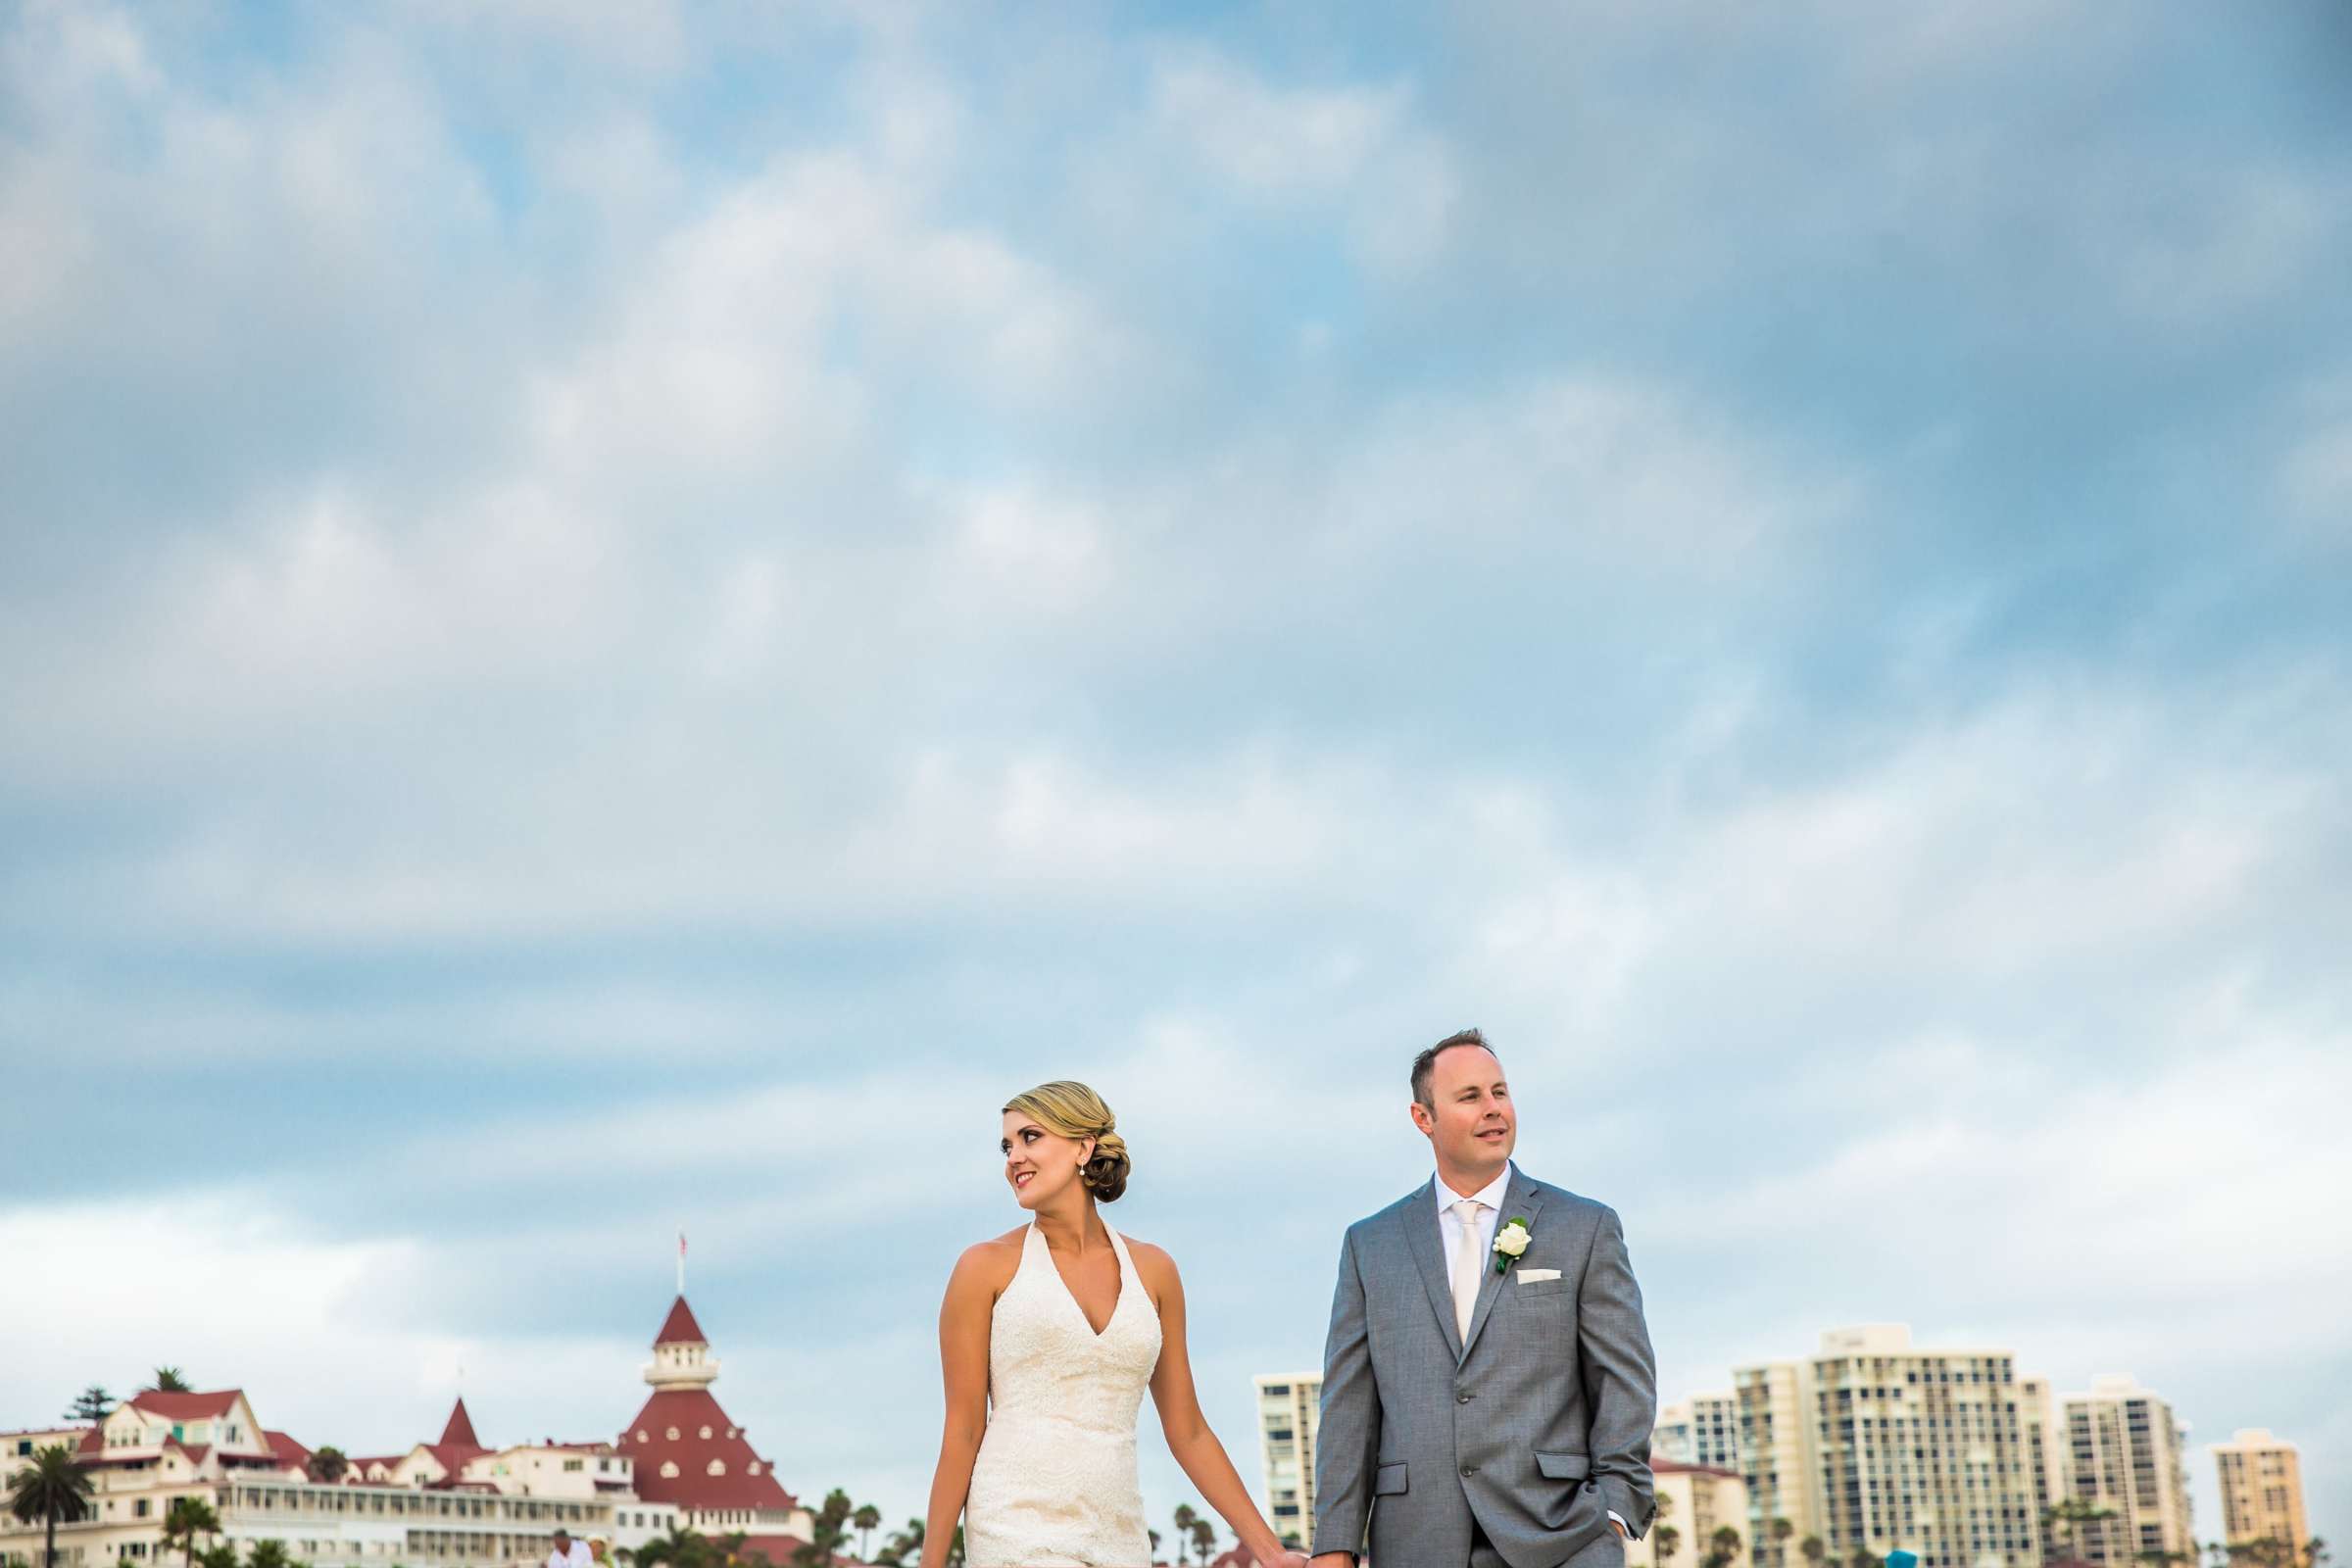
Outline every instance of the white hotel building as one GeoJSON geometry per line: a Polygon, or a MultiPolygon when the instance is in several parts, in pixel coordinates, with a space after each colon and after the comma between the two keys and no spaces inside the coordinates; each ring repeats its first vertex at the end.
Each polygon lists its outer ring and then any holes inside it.
{"type": "MultiPolygon", "coordinates": [[[[811,1533],[810,1515],[780,1485],[708,1390],[718,1370],[681,1297],[665,1323],[645,1375],[655,1392],[620,1440],[488,1447],[480,1443],[461,1398],[438,1441],[387,1455],[350,1458],[341,1477],[329,1479],[310,1448],[262,1423],[243,1390],[136,1396],[95,1424],[0,1432],[0,1489],[44,1446],[68,1446],[93,1486],[86,1518],[57,1526],[57,1568],[138,1568],[183,1551],[163,1544],[164,1520],[173,1500],[190,1496],[211,1505],[220,1522],[220,1536],[197,1545],[277,1541],[296,1561],[318,1568],[523,1568],[544,1561],[555,1529],[579,1538],[606,1537],[616,1551],[630,1551],[679,1526],[714,1535],[743,1531],[746,1550],[781,1565],[811,1533]]],[[[45,1530],[0,1511],[0,1566],[29,1568],[40,1558],[45,1530]]]]}

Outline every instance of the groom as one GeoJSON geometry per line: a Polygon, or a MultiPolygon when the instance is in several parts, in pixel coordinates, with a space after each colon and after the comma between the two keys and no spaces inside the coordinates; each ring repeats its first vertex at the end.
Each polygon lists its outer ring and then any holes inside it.
{"type": "Polygon", "coordinates": [[[1474,1028],[1422,1051],[1412,1064],[1413,1122],[1434,1146],[1436,1179],[1347,1231],[1327,1344],[1317,1449],[1313,1568],[1351,1568],[1369,1537],[1373,1568],[1620,1568],[1622,1536],[1640,1537],[1654,1514],[1648,1448],[1655,1413],[1654,1367],[1640,1298],[1617,1214],[1603,1204],[1530,1178],[1510,1164],[1517,1117],[1498,1059],[1474,1028]]]}

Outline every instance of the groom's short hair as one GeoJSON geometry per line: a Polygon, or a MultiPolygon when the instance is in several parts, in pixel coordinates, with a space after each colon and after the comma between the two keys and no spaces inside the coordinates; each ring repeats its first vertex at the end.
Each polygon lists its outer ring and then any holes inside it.
{"type": "Polygon", "coordinates": [[[1447,1050],[1459,1047],[1476,1047],[1494,1054],[1479,1028],[1472,1027],[1450,1035],[1419,1053],[1414,1059],[1409,1077],[1414,1101],[1434,1111],[1434,1069],[1437,1058],[1447,1050]]]}

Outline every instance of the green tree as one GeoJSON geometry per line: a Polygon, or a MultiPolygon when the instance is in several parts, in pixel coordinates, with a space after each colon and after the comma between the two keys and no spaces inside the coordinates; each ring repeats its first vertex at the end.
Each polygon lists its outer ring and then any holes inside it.
{"type": "Polygon", "coordinates": [[[219,1517],[211,1505],[197,1496],[181,1496],[171,1501],[165,1516],[162,1537],[165,1546],[179,1545],[183,1551],[183,1568],[193,1568],[196,1538],[217,1536],[221,1528],[219,1517]]]}
{"type": "Polygon", "coordinates": [[[850,1524],[859,1537],[859,1558],[869,1559],[868,1545],[872,1532],[880,1526],[882,1516],[880,1511],[874,1504],[868,1503],[858,1507],[851,1517],[850,1524]]]}
{"type": "Polygon", "coordinates": [[[795,1548],[792,1560],[796,1565],[816,1565],[829,1563],[847,1540],[849,1522],[855,1511],[855,1506],[846,1491],[837,1488],[832,1490],[812,1516],[810,1540],[795,1548]]]}
{"type": "Polygon", "coordinates": [[[1880,1568],[1880,1558],[1865,1546],[1857,1545],[1850,1550],[1847,1560],[1848,1568],[1880,1568]]]}
{"type": "Polygon", "coordinates": [[[1743,1541],[1736,1528],[1726,1525],[1717,1528],[1709,1538],[1710,1551],[1702,1561],[1703,1568],[1726,1568],[1738,1559],[1743,1548],[1743,1541]]]}
{"type": "Polygon", "coordinates": [[[2333,1559],[2325,1540],[2315,1536],[2306,1542],[2301,1550],[2302,1568],[2325,1568],[2333,1559]]]}
{"type": "Polygon", "coordinates": [[[1799,1544],[1799,1551],[1809,1568],[1822,1568],[1827,1552],[1826,1544],[1818,1535],[1808,1535],[1799,1544]]]}
{"type": "Polygon", "coordinates": [[[272,1539],[256,1541],[251,1546],[247,1558],[247,1568],[305,1568],[288,1553],[282,1542],[272,1539]]]}
{"type": "Polygon", "coordinates": [[[1192,1539],[1192,1528],[1198,1517],[1193,1507],[1188,1503],[1179,1503],[1174,1511],[1173,1520],[1175,1527],[1174,1541],[1176,1545],[1177,1562],[1180,1566],[1188,1560],[1187,1554],[1192,1539]]]}
{"type": "Polygon", "coordinates": [[[350,1469],[350,1461],[343,1451],[332,1446],[322,1446],[313,1451],[307,1468],[312,1481],[332,1485],[339,1482],[350,1469]]]}
{"type": "Polygon", "coordinates": [[[202,1568],[240,1568],[238,1549],[232,1542],[221,1542],[195,1553],[195,1561],[202,1568]]]}
{"type": "Polygon", "coordinates": [[[1157,1564],[1161,1537],[1159,1532],[1154,1529],[1148,1529],[1149,1546],[1149,1553],[1153,1563],[1157,1564]]]}
{"type": "Polygon", "coordinates": [[[702,1535],[674,1524],[669,1533],[645,1544],[637,1552],[638,1568],[709,1568],[711,1556],[710,1544],[702,1535]]]}
{"type": "Polygon", "coordinates": [[[1216,1527],[1206,1516],[1197,1516],[1192,1527],[1192,1537],[1196,1559],[1199,1563],[1207,1564],[1214,1547],[1216,1539],[1216,1527]]]}
{"type": "Polygon", "coordinates": [[[907,1558],[918,1557],[926,1533],[925,1522],[920,1518],[909,1518],[905,1528],[895,1534],[886,1542],[882,1555],[876,1560],[887,1568],[907,1568],[907,1558]]]}
{"type": "Polygon", "coordinates": [[[141,1391],[150,1393],[182,1394],[194,1392],[176,1366],[167,1365],[156,1368],[153,1380],[141,1391]]]}
{"type": "Polygon", "coordinates": [[[1649,1534],[1653,1545],[1655,1562],[1659,1568],[1666,1568],[1675,1555],[1681,1543],[1681,1532],[1677,1527],[1665,1524],[1655,1524],[1649,1534]]]}
{"type": "Polygon", "coordinates": [[[1784,1516],[1776,1516],[1767,1525],[1767,1535],[1773,1549],[1775,1563],[1786,1563],[1787,1543],[1794,1533],[1793,1523],[1784,1516]]]}
{"type": "Polygon", "coordinates": [[[56,1560],[55,1534],[59,1522],[74,1523],[92,1514],[92,1488],[87,1476],[65,1446],[59,1445],[39,1448],[29,1463],[10,1478],[5,1498],[10,1512],[20,1523],[45,1522],[43,1568],[53,1568],[56,1560]]]}
{"type": "Polygon", "coordinates": [[[113,1409],[112,1397],[103,1386],[93,1384],[76,1396],[65,1415],[65,1419],[79,1423],[93,1423],[103,1420],[113,1409]]]}

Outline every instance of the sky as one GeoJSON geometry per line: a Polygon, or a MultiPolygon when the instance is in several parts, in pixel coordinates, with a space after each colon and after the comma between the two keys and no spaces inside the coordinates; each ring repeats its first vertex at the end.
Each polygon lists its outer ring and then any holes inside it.
{"type": "MultiPolygon", "coordinates": [[[[2200,1536],[2222,1533],[2206,1443],[2263,1425],[2301,1444],[2318,1533],[2352,1531],[2352,24],[2317,2],[2231,13],[2061,3],[1113,7],[412,0],[367,7],[0,0],[0,1427],[48,1421],[87,1382],[125,1393],[161,1363],[248,1391],[266,1423],[363,1453],[433,1437],[460,1388],[488,1441],[613,1434],[635,1409],[682,1228],[723,1399],[793,1488],[919,1512],[938,1438],[934,1313],[956,1253],[1017,1221],[995,1148],[1006,1097],[1064,1075],[1103,1092],[1137,1161],[1112,1220],[1179,1260],[1204,1407],[1254,1487],[1250,1375],[1317,1364],[1341,1230],[1429,1175],[1404,1105],[1412,1052],[1473,1022],[1494,1040],[1521,1103],[1523,1167],[1621,1211],[1670,1400],[1853,1322],[1907,1321],[1923,1344],[2003,1346],[2066,1390],[2131,1372],[2191,1423],[2200,1536]]],[[[1197,1495],[1148,1436],[1151,1517],[1197,1495]]]]}

